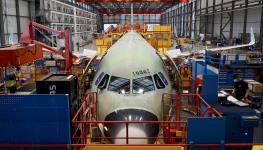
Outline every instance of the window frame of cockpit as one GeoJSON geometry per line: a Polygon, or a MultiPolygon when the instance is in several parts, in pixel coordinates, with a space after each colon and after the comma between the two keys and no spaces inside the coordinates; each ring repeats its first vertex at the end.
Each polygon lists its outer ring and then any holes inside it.
{"type": "Polygon", "coordinates": [[[156,87],[153,76],[151,75],[146,75],[148,76],[143,76],[136,78],[131,79],[131,90],[132,94],[137,94],[135,95],[142,94],[152,92],[156,90],[156,87]],[[145,77],[150,77],[152,81],[153,85],[153,88],[155,88],[149,91],[144,92],[143,90],[143,93],[137,93],[133,91],[135,91],[133,87],[134,85],[134,80],[142,78],[147,78],[145,77]]]}
{"type": "Polygon", "coordinates": [[[125,78],[113,75],[110,75],[104,72],[101,72],[101,73],[97,78],[96,80],[99,80],[98,79],[101,75],[102,73],[103,75],[104,76],[100,78],[102,78],[96,85],[96,81],[95,80],[95,85],[98,87],[101,82],[102,82],[106,75],[108,76],[107,83],[106,82],[106,87],[102,89],[107,89],[107,91],[115,92],[116,93],[128,95],[130,94],[134,94],[139,95],[137,94],[142,94],[162,89],[166,88],[167,84],[168,86],[168,81],[162,72],[159,72],[152,75],[143,76],[135,78],[129,79],[131,78],[125,78]],[[134,80],[142,78],[146,78],[147,77],[151,77],[154,89],[152,90],[141,93],[138,93],[134,92],[134,87],[133,89],[134,82],[133,84],[134,80]],[[112,79],[112,77],[114,77],[126,79],[129,81],[129,87],[130,85],[129,92],[125,93],[121,93],[116,91],[110,90],[109,89],[110,84],[112,79]],[[164,86],[163,88],[158,87],[155,79],[155,76],[157,76],[164,86]],[[160,77],[160,73],[161,74],[166,81],[165,83],[162,78],[162,77],[160,77]]]}
{"type": "Polygon", "coordinates": [[[127,78],[120,77],[118,76],[112,75],[110,76],[106,89],[107,87],[107,91],[108,91],[121,94],[128,95],[131,93],[131,79],[127,78]],[[109,89],[112,77],[122,78],[123,79],[127,79],[129,82],[129,90],[126,94],[126,90],[125,93],[121,93],[121,91],[117,91],[119,92],[115,91],[109,89]]]}
{"type": "Polygon", "coordinates": [[[158,72],[160,73],[157,73],[162,82],[167,86],[169,83],[169,82],[162,72],[158,72]],[[161,76],[162,76],[162,77],[161,78],[161,76]],[[164,80],[165,80],[165,81],[164,82],[164,80]]]}
{"type": "Polygon", "coordinates": [[[152,76],[155,83],[156,88],[160,90],[161,89],[165,89],[168,84],[168,80],[167,80],[162,72],[159,72],[152,75],[152,76]],[[157,86],[157,82],[156,81],[155,76],[158,77],[157,81],[158,79],[162,82],[163,86],[164,87],[161,87],[157,86]],[[163,82],[162,76],[166,81],[166,83],[164,80],[163,82]]]}
{"type": "Polygon", "coordinates": [[[104,82],[103,81],[106,76],[108,78],[106,82],[106,84],[104,88],[101,88],[102,89],[106,89],[108,85],[108,83],[110,79],[110,75],[106,73],[102,72],[100,74],[95,81],[95,85],[99,88],[101,87],[98,86],[102,83],[100,82],[104,82]],[[98,83],[96,83],[99,78],[101,78],[99,82],[98,80],[98,83]],[[103,77],[100,77],[101,76],[103,77]]]}

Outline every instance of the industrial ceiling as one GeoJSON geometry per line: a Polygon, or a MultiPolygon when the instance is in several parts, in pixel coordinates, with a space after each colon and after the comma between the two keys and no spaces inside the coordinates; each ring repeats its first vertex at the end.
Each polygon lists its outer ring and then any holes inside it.
{"type": "Polygon", "coordinates": [[[190,0],[77,0],[77,2],[87,3],[88,4],[95,8],[100,14],[129,14],[131,11],[131,6],[133,3],[133,13],[136,14],[160,14],[171,7],[181,2],[187,2],[190,0]]]}

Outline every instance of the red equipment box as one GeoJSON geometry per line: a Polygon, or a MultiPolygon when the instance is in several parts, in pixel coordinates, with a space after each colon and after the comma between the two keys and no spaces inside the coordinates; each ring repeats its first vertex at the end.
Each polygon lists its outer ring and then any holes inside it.
{"type": "Polygon", "coordinates": [[[5,67],[9,64],[15,66],[17,66],[32,62],[35,60],[44,58],[43,57],[42,46],[40,45],[35,44],[31,44],[27,46],[21,46],[15,45],[10,47],[0,48],[0,67],[5,67]]]}

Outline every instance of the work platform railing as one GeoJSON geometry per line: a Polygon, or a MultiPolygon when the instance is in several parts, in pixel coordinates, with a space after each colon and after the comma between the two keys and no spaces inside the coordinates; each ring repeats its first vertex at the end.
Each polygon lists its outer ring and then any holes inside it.
{"type": "Polygon", "coordinates": [[[167,121],[169,122],[164,124],[163,132],[164,130],[165,143],[172,144],[179,143],[177,142],[185,143],[186,143],[186,141],[187,119],[191,117],[222,117],[220,113],[214,108],[209,105],[199,94],[188,94],[168,93],[164,93],[162,96],[163,120],[167,121]],[[171,134],[172,135],[176,136],[176,138],[171,138],[171,134]],[[164,112],[169,108],[169,112],[164,112]],[[179,141],[177,140],[180,139],[179,141]]]}
{"type": "Polygon", "coordinates": [[[157,148],[160,149],[178,150],[179,147],[180,149],[181,150],[187,150],[187,148],[195,147],[195,150],[199,150],[197,148],[203,149],[204,148],[208,148],[212,150],[216,148],[218,149],[216,150],[225,150],[225,148],[235,148],[238,150],[238,148],[253,147],[258,147],[253,149],[254,150],[261,150],[263,145],[263,143],[246,143],[242,144],[232,143],[229,143],[225,144],[149,144],[145,145],[137,144],[129,145],[109,144],[88,144],[90,145],[84,144],[0,144],[0,148],[1,150],[12,149],[16,148],[17,150],[34,149],[38,148],[45,149],[53,149],[51,150],[58,149],[73,149],[86,150],[90,149],[95,150],[109,150],[113,149],[117,150],[122,149],[128,149],[130,148],[140,150],[138,149],[148,150],[157,148]]]}
{"type": "Polygon", "coordinates": [[[182,144],[186,144],[186,137],[187,117],[221,117],[221,114],[208,104],[200,95],[196,94],[182,94],[180,95],[176,93],[163,93],[162,98],[161,104],[163,112],[163,121],[97,121],[98,107],[99,102],[98,98],[97,93],[87,93],[83,102],[78,111],[75,115],[72,120],[72,126],[75,127],[72,138],[73,143],[91,144],[95,141],[99,141],[99,143],[109,143],[109,141],[118,139],[119,140],[123,140],[122,143],[129,144],[130,139],[142,139],[146,140],[151,139],[155,139],[157,145],[158,144],[166,143],[171,144],[181,143],[182,144]],[[133,137],[129,136],[129,126],[135,125],[134,124],[138,125],[153,124],[158,125],[163,133],[155,137],[133,137]],[[107,137],[103,134],[105,125],[112,125],[112,124],[125,126],[126,135],[122,137],[107,137]],[[99,136],[94,137],[92,134],[92,129],[97,128],[102,134],[99,136]],[[191,112],[191,115],[185,116],[181,114],[181,111],[191,112]],[[204,107],[201,110],[201,105],[204,107]]]}
{"type": "Polygon", "coordinates": [[[169,120],[167,118],[175,117],[176,121],[181,121],[182,119],[186,119],[189,117],[203,117],[207,116],[210,117],[215,116],[222,117],[220,113],[214,108],[210,105],[198,94],[187,94],[169,93],[164,93],[162,96],[162,106],[164,111],[165,107],[174,108],[175,112],[174,114],[166,114],[163,112],[165,120],[169,120]],[[192,113],[194,115],[190,116],[185,116],[181,115],[181,111],[187,111],[192,113]],[[201,106],[204,106],[202,110],[201,107],[201,106]],[[167,103],[165,105],[165,101],[169,103],[167,103]]]}
{"type": "Polygon", "coordinates": [[[238,148],[245,147],[249,147],[260,144],[247,143],[243,144],[229,143],[217,143],[213,144],[191,143],[187,142],[187,124],[188,126],[187,117],[197,117],[201,118],[206,117],[213,117],[220,118],[222,117],[220,113],[206,102],[199,94],[189,94],[167,93],[163,93],[161,104],[164,110],[165,107],[171,108],[168,113],[163,110],[163,121],[97,121],[98,104],[99,100],[96,92],[91,92],[86,94],[82,103],[79,109],[72,119],[72,125],[73,129],[72,136],[72,140],[71,144],[0,144],[0,149],[16,148],[20,150],[37,148],[54,149],[107,149],[117,148],[121,146],[122,148],[129,147],[135,148],[142,147],[145,149],[150,148],[155,148],[161,146],[168,149],[172,147],[177,148],[189,149],[193,148],[208,148],[213,149],[217,148],[223,150],[227,147],[233,147],[238,148]],[[160,134],[155,137],[133,137],[129,136],[129,126],[133,124],[158,124],[161,130],[160,134]],[[102,134],[99,136],[93,136],[92,133],[93,129],[96,128],[102,131],[103,130],[103,126],[108,124],[123,124],[127,130],[123,137],[107,137],[102,134]],[[146,140],[151,139],[155,139],[155,144],[130,144],[129,142],[134,139],[142,139],[146,140]],[[110,139],[118,139],[123,141],[123,144],[110,144],[110,139]],[[189,112],[188,116],[183,113],[184,111],[189,112]],[[174,113],[171,109],[176,108],[174,113]]]}

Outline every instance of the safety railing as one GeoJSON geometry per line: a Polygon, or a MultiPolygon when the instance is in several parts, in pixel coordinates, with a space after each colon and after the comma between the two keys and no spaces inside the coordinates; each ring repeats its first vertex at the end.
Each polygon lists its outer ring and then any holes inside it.
{"type": "Polygon", "coordinates": [[[96,93],[89,93],[86,97],[82,104],[80,108],[72,120],[72,124],[75,128],[75,131],[73,133],[72,139],[74,143],[89,144],[95,139],[101,143],[103,141],[106,143],[118,139],[121,143],[125,144],[129,144],[129,141],[135,139],[142,139],[146,140],[151,139],[155,139],[159,143],[167,143],[171,144],[182,143],[186,143],[186,137],[187,117],[197,117],[214,116],[221,117],[221,114],[208,104],[200,95],[196,94],[184,94],[180,95],[176,93],[167,93],[163,94],[162,99],[163,121],[98,121],[97,119],[98,101],[96,93]],[[150,137],[135,137],[129,136],[129,127],[134,125],[134,124],[138,125],[153,124],[157,124],[163,132],[162,136],[150,137]],[[93,129],[96,128],[103,134],[105,127],[110,125],[119,125],[125,127],[125,136],[111,137],[103,135],[97,137],[93,137],[92,132],[93,129]],[[180,112],[184,110],[185,111],[193,112],[191,116],[183,116],[180,112]],[[181,100],[184,99],[187,98],[187,103],[181,100]],[[174,113],[169,113],[169,112],[174,110],[174,113]],[[201,105],[204,106],[201,110],[201,105]]]}
{"type": "Polygon", "coordinates": [[[250,54],[237,54],[235,53],[223,54],[222,53],[220,57],[216,57],[212,56],[207,53],[206,52],[205,59],[206,63],[218,68],[218,67],[223,66],[230,65],[234,66],[245,65],[251,65],[255,64],[258,65],[262,65],[263,63],[263,55],[261,54],[254,53],[250,54]]]}
{"type": "MultiPolygon", "coordinates": [[[[97,97],[97,93],[88,93],[85,97],[83,102],[79,109],[75,115],[72,120],[72,125],[74,128],[74,130],[72,138],[73,143],[82,144],[91,144],[93,140],[97,141],[104,142],[103,141],[107,143],[107,141],[118,140],[122,143],[125,144],[129,144],[129,141],[132,140],[137,139],[141,139],[145,140],[154,139],[160,143],[167,143],[167,142],[171,143],[171,141],[177,141],[181,139],[181,141],[185,143],[185,134],[181,136],[180,139],[177,137],[172,135],[174,133],[164,134],[161,136],[156,135],[156,137],[133,137],[129,136],[130,131],[129,130],[129,126],[138,125],[142,125],[149,124],[154,125],[158,124],[159,128],[165,130],[171,130],[174,124],[179,124],[186,129],[186,122],[184,121],[98,121],[97,119],[98,101],[97,97]],[[92,131],[95,127],[103,133],[104,132],[100,130],[106,130],[102,127],[104,127],[108,125],[121,125],[125,127],[125,132],[126,130],[125,136],[113,137],[111,137],[103,135],[99,137],[95,137],[92,135],[92,131]]],[[[185,133],[185,129],[184,132],[185,133]]]]}
{"type": "Polygon", "coordinates": [[[214,117],[222,117],[220,113],[215,109],[208,104],[200,95],[196,94],[182,94],[180,95],[176,93],[164,93],[162,97],[163,111],[164,107],[173,108],[177,108],[174,113],[168,113],[163,112],[164,117],[163,121],[97,121],[97,113],[98,109],[96,103],[98,102],[98,98],[97,93],[93,92],[94,93],[87,93],[80,108],[75,115],[72,120],[72,126],[74,129],[72,133],[72,144],[0,144],[0,149],[11,148],[16,148],[22,150],[30,148],[41,148],[52,149],[56,148],[75,149],[86,149],[86,147],[99,146],[165,146],[180,146],[185,148],[183,149],[190,149],[193,147],[204,147],[213,149],[216,148],[224,150],[225,147],[250,147],[256,145],[263,145],[263,144],[259,143],[258,144],[254,143],[238,144],[233,143],[211,144],[190,144],[186,142],[186,135],[187,123],[186,118],[190,116],[185,116],[180,112],[185,108],[193,111],[192,116],[197,117],[203,117],[207,116],[214,117]],[[128,136],[133,131],[128,127],[134,124],[158,124],[163,134],[159,134],[154,137],[142,137],[128,136]],[[104,130],[104,125],[108,125],[110,124],[122,124],[125,128],[126,133],[122,136],[114,137],[104,136],[106,135],[94,136],[92,134],[92,129],[97,128],[100,130],[104,130]],[[153,144],[134,144],[129,142],[137,139],[147,140],[150,139],[155,139],[156,142],[153,144]],[[121,141],[120,144],[110,144],[109,140],[113,140],[111,139],[121,141]],[[192,105],[188,105],[188,101],[191,101],[192,105]],[[98,144],[94,142],[99,141],[98,144]],[[200,107],[202,104],[202,110],[200,107]]]}
{"type": "Polygon", "coordinates": [[[203,84],[201,83],[203,82],[193,78],[192,75],[189,77],[189,81],[188,81],[190,86],[187,87],[183,90],[188,90],[188,93],[183,93],[185,94],[192,93],[196,93],[197,88],[197,84],[203,84]]]}
{"type": "Polygon", "coordinates": [[[169,120],[169,118],[172,118],[177,121],[182,121],[182,119],[186,119],[189,117],[202,117],[209,116],[209,117],[213,116],[222,117],[220,113],[214,108],[210,105],[198,94],[187,94],[169,93],[164,93],[162,96],[162,103],[163,109],[164,111],[167,107],[171,109],[175,110],[173,114],[167,114],[164,112],[163,111],[164,118],[165,120],[169,120]],[[181,112],[187,110],[193,114],[192,116],[185,116],[181,115],[181,112]],[[202,109],[201,107],[202,105],[202,109]]]}
{"type": "MultiPolygon", "coordinates": [[[[131,136],[129,135],[134,131],[128,127],[133,126],[133,124],[139,125],[140,124],[144,125],[147,124],[159,124],[161,129],[165,130],[164,127],[170,127],[166,130],[172,129],[174,123],[175,124],[182,124],[180,125],[186,127],[186,122],[184,121],[179,121],[181,122],[175,121],[80,121],[74,120],[73,123],[79,124],[83,124],[85,128],[89,128],[90,125],[94,127],[97,126],[95,127],[101,128],[98,126],[102,125],[104,126],[103,130],[108,125],[116,125],[116,124],[120,125],[120,124],[124,126],[125,128],[125,132],[124,136],[117,136],[113,137],[107,136],[102,135],[98,137],[93,137],[91,130],[84,130],[82,134],[85,136],[81,136],[77,137],[77,136],[73,137],[73,139],[80,139],[82,140],[78,140],[84,142],[81,144],[94,144],[93,140],[94,141],[96,141],[101,144],[109,144],[111,140],[112,141],[119,141],[116,143],[123,144],[134,144],[134,140],[138,140],[138,139],[146,141],[147,140],[152,140],[156,141],[153,143],[158,144],[163,144],[168,142],[169,141],[182,141],[179,143],[185,143],[186,139],[184,138],[186,138],[185,134],[181,137],[179,138],[175,136],[173,136],[173,133],[157,135],[152,137],[145,137],[137,136],[139,137],[131,136]]],[[[148,142],[144,143],[147,144],[147,143],[148,142]]]]}
{"type": "Polygon", "coordinates": [[[129,140],[140,139],[146,140],[153,139],[158,142],[161,143],[174,143],[171,141],[180,141],[184,143],[185,143],[186,139],[185,133],[186,127],[186,121],[98,121],[97,119],[98,101],[97,97],[97,93],[87,93],[82,104],[74,117],[73,117],[72,121],[72,125],[75,129],[73,133],[72,139],[73,143],[79,143],[83,144],[92,143],[93,140],[106,141],[118,140],[125,144],[129,144],[129,140]],[[156,137],[133,137],[129,136],[129,126],[133,126],[134,124],[137,125],[142,125],[149,124],[154,125],[158,124],[158,125],[163,131],[165,130],[169,130],[173,128],[174,124],[180,124],[180,126],[184,127],[184,130],[179,132],[183,132],[180,138],[177,137],[179,136],[174,136],[172,135],[176,133],[170,132],[167,134],[165,133],[160,136],[156,135],[156,137]],[[111,137],[107,136],[107,137],[104,135],[100,137],[93,137],[92,132],[93,129],[96,128],[100,130],[102,134],[103,133],[104,127],[107,125],[113,125],[111,124],[123,125],[125,128],[125,132],[126,130],[125,136],[121,137],[111,137]]]}
{"type": "Polygon", "coordinates": [[[162,149],[173,146],[176,147],[183,147],[184,149],[185,150],[189,149],[194,148],[195,150],[199,148],[201,149],[206,148],[213,149],[217,148],[219,150],[225,150],[225,148],[229,148],[242,149],[246,147],[248,149],[252,149],[253,146],[257,146],[260,147],[254,150],[259,150],[263,147],[263,143],[246,143],[242,144],[234,143],[228,143],[222,144],[224,143],[220,144],[149,144],[145,145],[139,144],[128,145],[118,144],[72,144],[0,144],[0,149],[6,149],[15,148],[19,150],[32,149],[40,148],[51,149],[70,149],[87,150],[93,147],[97,147],[98,149],[102,148],[106,149],[108,147],[112,148],[116,147],[120,147],[120,146],[125,149],[125,147],[131,147],[138,148],[138,146],[143,147],[158,147],[162,146],[163,147],[162,149]]]}
{"type": "MultiPolygon", "coordinates": [[[[185,122],[187,123],[187,118],[192,117],[213,117],[211,116],[218,117],[222,117],[220,113],[215,109],[208,104],[199,94],[188,94],[168,93],[164,93],[162,96],[162,101],[163,119],[166,121],[170,121],[170,123],[169,124],[165,124],[164,129],[164,133],[166,136],[169,135],[174,132],[176,133],[180,133],[182,135],[176,138],[181,138],[180,142],[185,143],[186,127],[187,124],[182,124],[181,122],[185,122]],[[184,112],[186,113],[181,113],[184,112]]],[[[169,140],[165,143],[174,144],[179,141],[177,141],[174,139],[168,138],[169,140]]]]}
{"type": "Polygon", "coordinates": [[[71,126],[73,127],[72,138],[73,143],[75,143],[80,144],[78,143],[86,144],[86,136],[90,131],[92,126],[91,126],[92,124],[79,123],[75,121],[77,120],[81,120],[83,122],[90,122],[93,120],[91,119],[97,120],[97,115],[98,105],[96,105],[98,100],[98,96],[96,92],[88,92],[84,95],[82,103],[76,114],[73,118],[72,120],[72,124],[71,126]]]}

